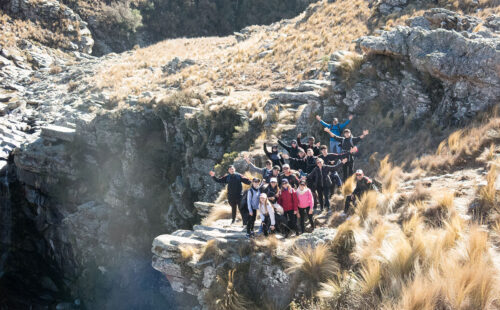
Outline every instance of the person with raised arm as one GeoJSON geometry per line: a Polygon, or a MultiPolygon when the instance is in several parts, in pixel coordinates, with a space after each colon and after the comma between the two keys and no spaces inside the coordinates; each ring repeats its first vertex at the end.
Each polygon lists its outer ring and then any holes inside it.
{"type": "Polygon", "coordinates": [[[345,157],[342,161],[335,165],[325,165],[323,159],[317,158],[316,160],[317,166],[307,177],[308,180],[311,180],[314,185],[314,188],[317,192],[317,194],[321,211],[323,211],[325,207],[328,211],[330,206],[329,199],[329,191],[332,185],[332,182],[330,178],[330,173],[335,171],[339,166],[344,164],[349,160],[345,157]]]}
{"type": "MultiPolygon", "coordinates": [[[[286,145],[283,141],[279,140],[278,139],[278,144],[284,148],[288,153],[288,155],[292,158],[299,158],[299,154],[301,150],[304,151],[303,149],[298,146],[298,144],[296,140],[292,140],[290,145],[286,145]]],[[[299,169],[296,164],[297,163],[290,163],[290,165],[291,169],[296,170],[298,170],[299,169]]]]}
{"type": "Polygon", "coordinates": [[[244,156],[244,160],[247,162],[249,171],[253,173],[256,173],[261,175],[263,181],[267,183],[269,183],[270,178],[273,173],[273,169],[272,161],[270,160],[266,160],[264,168],[260,168],[255,166],[250,160],[248,156],[244,156]]]}
{"type": "Polygon", "coordinates": [[[277,145],[273,145],[271,148],[271,152],[270,153],[268,149],[266,143],[263,144],[263,149],[266,155],[272,162],[274,166],[279,166],[281,170],[281,167],[284,162],[283,158],[281,156],[278,151],[278,147],[277,145]]]}
{"type": "MultiPolygon", "coordinates": [[[[353,115],[349,115],[348,120],[347,120],[343,123],[339,124],[338,118],[333,118],[331,125],[323,121],[319,115],[316,115],[316,119],[320,122],[320,124],[326,128],[327,128],[336,135],[341,137],[341,133],[350,122],[353,118],[353,115]]],[[[340,147],[340,143],[336,141],[332,136],[330,139],[330,153],[341,153],[342,151],[340,147]]]]}
{"type": "MultiPolygon", "coordinates": [[[[236,210],[240,208],[241,201],[242,195],[242,183],[250,185],[251,181],[244,176],[236,172],[234,166],[230,165],[227,171],[228,173],[221,177],[216,177],[214,171],[208,172],[215,182],[223,184],[227,184],[227,196],[228,202],[232,209],[232,220],[231,224],[234,224],[236,219],[236,210]]],[[[247,221],[246,216],[245,217],[246,212],[243,213],[242,210],[239,210],[243,220],[243,224],[246,225],[247,221]]]]}
{"type": "Polygon", "coordinates": [[[357,150],[356,144],[360,142],[363,139],[369,134],[369,130],[364,130],[362,135],[358,137],[353,137],[351,132],[348,128],[343,130],[343,138],[335,134],[329,129],[325,128],[325,132],[329,133],[332,138],[339,142],[343,153],[348,153],[347,159],[348,159],[347,163],[343,167],[343,181],[345,182],[347,178],[351,176],[354,172],[354,158],[353,154],[358,151],[357,150]]]}
{"type": "Polygon", "coordinates": [[[299,146],[300,147],[305,150],[309,149],[309,148],[313,150],[314,154],[314,156],[318,156],[320,153],[319,147],[320,143],[319,142],[317,143],[315,142],[315,138],[311,136],[311,137],[308,138],[308,144],[302,144],[301,141],[302,135],[300,132],[297,136],[297,142],[299,146]]]}

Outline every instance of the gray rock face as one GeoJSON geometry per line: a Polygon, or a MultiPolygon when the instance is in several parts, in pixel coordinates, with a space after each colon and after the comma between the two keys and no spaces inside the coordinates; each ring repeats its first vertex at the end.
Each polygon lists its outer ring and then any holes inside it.
{"type": "Polygon", "coordinates": [[[468,32],[460,32],[439,28],[433,29],[438,24],[443,24],[446,28],[458,30],[474,27],[476,19],[466,17],[462,18],[457,17],[455,13],[449,14],[444,10],[435,10],[423,16],[429,22],[427,30],[421,27],[396,27],[393,31],[385,32],[379,37],[362,37],[358,42],[360,48],[368,55],[384,55],[392,58],[401,57],[408,60],[416,70],[428,74],[442,83],[444,91],[444,95],[437,108],[435,114],[436,118],[443,119],[451,117],[457,120],[469,117],[491,105],[498,103],[500,98],[500,78],[497,67],[500,62],[500,52],[498,48],[500,38],[492,33],[485,37],[468,32]]]}
{"type": "Polygon", "coordinates": [[[71,38],[71,43],[68,49],[78,51],[91,55],[94,42],[91,35],[90,31],[87,27],[87,23],[81,19],[79,15],[75,13],[69,8],[63,5],[59,1],[51,0],[34,1],[24,0],[9,0],[7,6],[13,14],[21,18],[28,19],[46,26],[50,29],[54,24],[63,25],[62,33],[71,38]]]}

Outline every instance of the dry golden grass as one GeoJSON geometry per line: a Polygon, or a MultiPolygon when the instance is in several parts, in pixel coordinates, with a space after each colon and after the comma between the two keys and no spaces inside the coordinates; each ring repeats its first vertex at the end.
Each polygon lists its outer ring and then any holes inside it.
{"type": "Polygon", "coordinates": [[[181,256],[181,259],[184,261],[188,261],[192,259],[194,255],[198,253],[198,249],[192,246],[180,246],[179,248],[181,256]]]}
{"type": "Polygon", "coordinates": [[[354,190],[356,183],[355,175],[354,175],[350,177],[344,182],[344,183],[341,188],[341,191],[344,197],[348,195],[351,195],[354,190]]]}
{"type": "Polygon", "coordinates": [[[498,171],[500,168],[500,159],[491,164],[486,177],[487,182],[485,186],[481,187],[478,192],[478,200],[477,205],[474,206],[473,213],[475,218],[481,220],[486,220],[490,214],[500,214],[500,205],[498,192],[496,188],[496,181],[499,175],[498,171]]]}
{"type": "Polygon", "coordinates": [[[237,291],[235,287],[234,280],[235,280],[234,276],[235,270],[233,269],[228,272],[228,276],[226,281],[222,280],[218,276],[218,282],[225,282],[226,287],[225,291],[215,302],[215,309],[219,310],[229,310],[252,309],[254,304],[244,296],[237,291]]]}
{"type": "Polygon", "coordinates": [[[361,196],[359,203],[356,206],[355,210],[355,214],[358,215],[362,224],[368,217],[370,212],[376,209],[377,205],[377,200],[378,196],[377,192],[373,191],[369,191],[361,196]]]}
{"type": "Polygon", "coordinates": [[[434,203],[429,206],[424,207],[422,210],[422,215],[424,216],[427,223],[434,226],[442,226],[445,221],[449,220],[453,213],[455,213],[453,199],[454,201],[454,193],[450,192],[446,192],[441,194],[436,198],[434,203]]]}
{"type": "Polygon", "coordinates": [[[286,259],[288,267],[286,270],[289,273],[294,274],[299,283],[305,285],[307,294],[312,294],[318,290],[321,282],[325,282],[330,277],[334,275],[339,269],[334,257],[329,247],[323,244],[320,244],[313,248],[309,246],[305,248],[294,248],[291,253],[286,259]]]}
{"type": "Polygon", "coordinates": [[[200,250],[200,255],[201,255],[199,259],[200,262],[211,259],[217,264],[221,262],[224,258],[225,254],[225,251],[220,248],[218,242],[214,239],[208,241],[207,242],[204,247],[200,250]]]}
{"type": "Polygon", "coordinates": [[[231,219],[232,214],[231,213],[231,207],[227,205],[216,205],[210,212],[208,216],[204,219],[203,220],[203,224],[206,225],[210,225],[214,223],[216,221],[222,219],[231,219]]]}
{"type": "Polygon", "coordinates": [[[411,163],[414,167],[423,169],[429,171],[446,171],[452,168],[466,165],[476,160],[485,149],[500,140],[500,118],[496,117],[492,117],[486,122],[470,129],[457,131],[451,134],[448,139],[442,142],[439,146],[435,155],[431,155],[425,156],[411,163]]]}

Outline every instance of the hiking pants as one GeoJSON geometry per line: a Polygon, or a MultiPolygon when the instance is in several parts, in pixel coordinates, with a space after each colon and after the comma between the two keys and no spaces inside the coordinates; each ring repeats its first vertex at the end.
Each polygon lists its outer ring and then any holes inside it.
{"type": "Polygon", "coordinates": [[[317,187],[316,189],[318,197],[320,209],[323,210],[325,206],[328,210],[330,208],[329,195],[330,188],[328,187],[317,187]]]}
{"type": "Polygon", "coordinates": [[[264,220],[262,223],[263,228],[263,232],[265,236],[268,236],[270,230],[271,222],[269,214],[266,214],[264,220]]]}
{"type": "Polygon", "coordinates": [[[315,226],[314,227],[313,215],[311,214],[309,214],[311,207],[301,208],[299,206],[298,211],[299,209],[300,218],[301,232],[304,233],[305,229],[305,219],[306,215],[309,219],[309,222],[313,230],[314,230],[315,226]]]}
{"type": "Polygon", "coordinates": [[[298,235],[298,232],[296,222],[297,222],[296,217],[293,210],[289,210],[291,211],[285,211],[285,214],[284,214],[287,220],[287,225],[286,232],[284,233],[288,233],[292,231],[293,229],[298,235]]]}
{"type": "Polygon", "coordinates": [[[353,176],[354,170],[353,172],[354,166],[354,159],[352,159],[343,165],[343,179],[344,183],[352,174],[353,176]]]}
{"type": "Polygon", "coordinates": [[[253,215],[248,215],[247,226],[247,233],[250,234],[254,229],[255,219],[256,221],[257,210],[253,210],[253,215]]]}

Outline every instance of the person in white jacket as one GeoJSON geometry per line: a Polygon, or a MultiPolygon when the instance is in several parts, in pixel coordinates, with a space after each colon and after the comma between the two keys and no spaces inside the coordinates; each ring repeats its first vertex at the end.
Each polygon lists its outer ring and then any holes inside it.
{"type": "Polygon", "coordinates": [[[269,231],[274,232],[275,228],[275,218],[274,209],[270,202],[269,201],[266,194],[261,192],[259,202],[259,211],[262,222],[263,228],[263,232],[265,236],[268,236],[269,231]]]}

